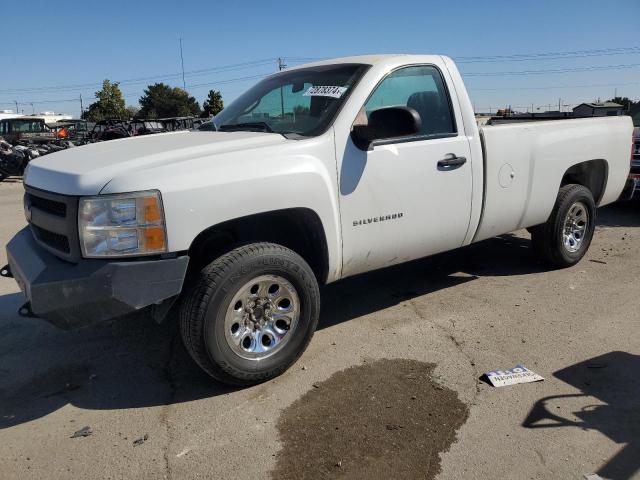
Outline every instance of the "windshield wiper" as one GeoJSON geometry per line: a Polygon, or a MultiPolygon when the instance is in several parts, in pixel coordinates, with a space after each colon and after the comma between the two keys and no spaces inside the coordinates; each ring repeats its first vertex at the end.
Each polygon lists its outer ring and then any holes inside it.
{"type": "Polygon", "coordinates": [[[273,129],[265,122],[244,122],[246,123],[227,124],[219,126],[218,129],[220,131],[225,131],[248,130],[253,131],[257,129],[259,131],[263,131],[269,133],[275,133],[273,129]]]}

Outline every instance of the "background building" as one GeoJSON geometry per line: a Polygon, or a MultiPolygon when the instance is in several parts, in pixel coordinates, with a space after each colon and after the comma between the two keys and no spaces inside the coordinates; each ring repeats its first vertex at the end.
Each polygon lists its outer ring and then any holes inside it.
{"type": "Polygon", "coordinates": [[[622,115],[623,111],[623,106],[613,102],[599,102],[597,103],[583,103],[573,108],[573,114],[578,117],[593,116],[615,116],[622,115]]]}

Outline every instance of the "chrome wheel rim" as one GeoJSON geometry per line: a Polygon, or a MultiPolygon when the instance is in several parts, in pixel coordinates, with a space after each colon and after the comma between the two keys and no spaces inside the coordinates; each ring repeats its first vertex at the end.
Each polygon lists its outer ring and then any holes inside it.
{"type": "Polygon", "coordinates": [[[260,360],[272,355],[282,348],[291,338],[297,325],[300,314],[300,303],[299,296],[294,286],[283,277],[276,275],[264,275],[255,278],[243,285],[235,294],[228,306],[225,317],[225,338],[232,351],[242,358],[250,360],[260,360]]]}
{"type": "Polygon", "coordinates": [[[574,253],[580,249],[583,243],[589,223],[589,217],[587,208],[585,204],[581,202],[575,202],[569,209],[565,218],[563,229],[563,242],[565,249],[569,252],[574,253]]]}

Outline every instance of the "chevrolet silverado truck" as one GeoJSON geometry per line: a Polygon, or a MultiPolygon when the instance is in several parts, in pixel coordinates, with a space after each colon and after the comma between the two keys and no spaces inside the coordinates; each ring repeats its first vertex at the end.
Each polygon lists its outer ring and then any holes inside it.
{"type": "Polygon", "coordinates": [[[145,309],[160,321],[175,304],[183,342],[197,364],[216,380],[241,385],[259,383],[282,373],[301,355],[312,338],[320,312],[320,285],[351,276],[450,250],[518,229],[530,229],[534,251],[548,264],[568,268],[584,257],[594,233],[596,208],[618,199],[629,173],[632,123],[629,117],[591,118],[479,127],[460,73],[451,59],[441,56],[384,55],[352,57],[315,63],[279,72],[260,81],[215,117],[212,131],[183,131],[115,140],[56,153],[30,163],[24,178],[24,208],[28,224],[7,245],[8,264],[1,273],[16,280],[27,298],[19,314],[40,317],[67,329],[145,309]]]}

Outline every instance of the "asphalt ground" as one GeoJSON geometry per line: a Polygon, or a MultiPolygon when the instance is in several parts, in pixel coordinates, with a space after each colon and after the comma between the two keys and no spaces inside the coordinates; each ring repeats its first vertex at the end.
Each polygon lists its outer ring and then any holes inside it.
{"type": "MultiPolygon", "coordinates": [[[[218,384],[199,371],[183,349],[174,320],[159,325],[144,315],[135,315],[76,331],[61,331],[41,320],[21,318],[15,313],[24,300],[14,281],[0,278],[0,479],[127,478],[215,479],[296,478],[583,479],[584,474],[597,473],[603,478],[640,478],[640,227],[640,202],[611,205],[599,210],[597,231],[589,253],[576,267],[549,271],[533,258],[527,232],[517,232],[430,258],[341,281],[324,288],[320,326],[305,355],[281,377],[256,387],[237,389],[218,384]],[[481,379],[482,372],[512,367],[521,363],[546,378],[542,382],[495,388],[481,379]]],[[[3,246],[24,223],[21,182],[11,179],[0,184],[0,240],[3,246]]]]}

